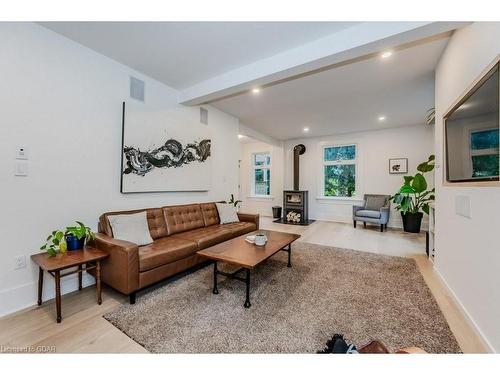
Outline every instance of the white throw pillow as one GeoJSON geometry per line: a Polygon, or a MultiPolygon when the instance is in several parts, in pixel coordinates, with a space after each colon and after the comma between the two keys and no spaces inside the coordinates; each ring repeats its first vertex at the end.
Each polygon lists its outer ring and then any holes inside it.
{"type": "Polygon", "coordinates": [[[239,222],[239,220],[236,209],[233,204],[220,203],[216,203],[216,205],[219,215],[220,220],[220,224],[239,222]]]}
{"type": "Polygon", "coordinates": [[[134,214],[112,215],[107,217],[112,228],[113,238],[132,242],[140,246],[149,244],[153,242],[153,240],[150,234],[147,219],[147,212],[145,211],[134,214]]]}

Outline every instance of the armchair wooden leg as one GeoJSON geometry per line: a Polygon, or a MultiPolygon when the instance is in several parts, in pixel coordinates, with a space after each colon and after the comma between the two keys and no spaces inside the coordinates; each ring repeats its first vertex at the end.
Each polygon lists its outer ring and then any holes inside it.
{"type": "Polygon", "coordinates": [[[384,224],[381,224],[380,227],[380,232],[383,232],[384,228],[384,224]]]}
{"type": "Polygon", "coordinates": [[[366,222],[363,222],[364,228],[366,228],[366,222]]]}
{"type": "Polygon", "coordinates": [[[353,220],[353,223],[355,229],[356,227],[356,220],[353,220]]]}

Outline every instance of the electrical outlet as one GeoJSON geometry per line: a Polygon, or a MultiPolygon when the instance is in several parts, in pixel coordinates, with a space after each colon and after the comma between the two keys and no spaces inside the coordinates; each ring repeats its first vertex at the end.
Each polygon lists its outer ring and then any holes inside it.
{"type": "Polygon", "coordinates": [[[15,270],[26,268],[26,259],[25,255],[15,256],[15,270]]]}

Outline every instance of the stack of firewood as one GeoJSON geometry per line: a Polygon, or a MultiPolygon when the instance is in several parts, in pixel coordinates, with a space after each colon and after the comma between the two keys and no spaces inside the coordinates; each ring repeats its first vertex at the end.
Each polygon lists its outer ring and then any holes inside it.
{"type": "Polygon", "coordinates": [[[297,212],[291,211],[287,214],[286,219],[287,217],[287,221],[294,222],[300,222],[301,218],[301,214],[297,212]]]}

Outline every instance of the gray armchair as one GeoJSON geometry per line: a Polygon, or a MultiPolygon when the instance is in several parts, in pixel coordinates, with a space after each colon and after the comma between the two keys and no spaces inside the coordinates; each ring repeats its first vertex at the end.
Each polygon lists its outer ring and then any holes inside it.
{"type": "Polygon", "coordinates": [[[363,206],[353,206],[353,220],[354,228],[356,228],[357,221],[363,221],[365,227],[367,222],[375,223],[380,225],[380,231],[383,232],[384,228],[387,229],[387,224],[389,220],[390,210],[390,195],[366,194],[364,196],[364,202],[363,206]]]}

